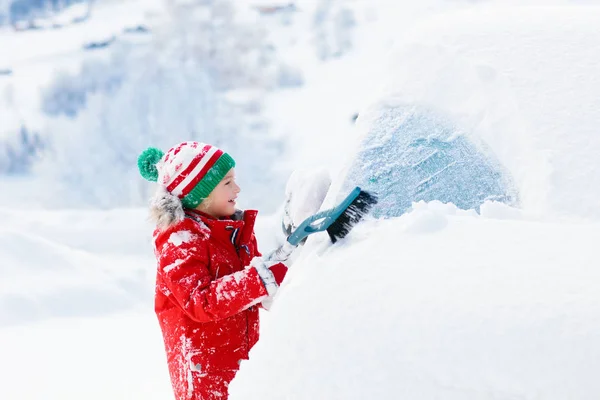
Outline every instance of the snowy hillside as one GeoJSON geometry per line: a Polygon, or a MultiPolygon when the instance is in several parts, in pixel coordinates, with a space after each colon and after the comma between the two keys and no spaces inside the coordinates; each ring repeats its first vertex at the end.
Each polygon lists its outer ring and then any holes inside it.
{"type": "MultiPolygon", "coordinates": [[[[596,372],[600,366],[600,257],[594,246],[600,234],[600,164],[595,156],[600,150],[599,43],[600,5],[582,1],[510,1],[428,0],[424,1],[332,0],[286,2],[258,0],[235,2],[235,16],[228,7],[210,8],[228,27],[216,33],[249,50],[248,59],[228,51],[207,67],[202,32],[194,18],[177,8],[164,13],[163,1],[100,1],[90,21],[53,30],[15,31],[0,27],[0,71],[11,69],[0,78],[0,400],[171,399],[172,394],[160,330],[153,309],[155,263],[144,195],[148,190],[130,164],[144,145],[166,146],[198,128],[229,144],[236,152],[242,183],[241,206],[260,208],[257,232],[261,252],[269,252],[280,239],[280,206],[287,176],[294,168],[327,169],[333,180],[325,205],[331,205],[356,183],[378,192],[382,202],[371,216],[333,247],[323,233],[310,238],[296,259],[270,311],[262,314],[260,339],[230,387],[230,399],[291,399],[597,400],[600,396],[596,372]],[[92,42],[101,48],[82,50],[92,42]],[[150,32],[131,31],[140,25],[150,32]]],[[[63,22],[79,10],[76,5],[60,14],[63,22]]]]}

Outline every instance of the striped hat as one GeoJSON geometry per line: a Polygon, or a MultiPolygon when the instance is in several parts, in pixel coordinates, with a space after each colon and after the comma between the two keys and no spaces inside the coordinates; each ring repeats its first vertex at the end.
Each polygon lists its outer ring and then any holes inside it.
{"type": "Polygon", "coordinates": [[[212,191],[234,165],[235,161],[226,153],[214,146],[197,142],[183,142],[170,149],[166,154],[156,148],[148,148],[138,157],[138,167],[141,175],[147,180],[156,181],[166,188],[168,192],[178,197],[185,208],[196,208],[212,191]]]}

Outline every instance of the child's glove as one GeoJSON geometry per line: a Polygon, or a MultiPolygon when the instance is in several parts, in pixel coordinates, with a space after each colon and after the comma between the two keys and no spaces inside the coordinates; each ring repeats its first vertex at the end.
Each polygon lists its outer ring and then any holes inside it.
{"type": "Polygon", "coordinates": [[[266,261],[261,257],[256,257],[251,261],[250,266],[256,269],[267,291],[268,296],[262,303],[263,307],[266,309],[270,308],[271,304],[279,286],[285,277],[288,269],[284,264],[278,261],[266,261]]]}

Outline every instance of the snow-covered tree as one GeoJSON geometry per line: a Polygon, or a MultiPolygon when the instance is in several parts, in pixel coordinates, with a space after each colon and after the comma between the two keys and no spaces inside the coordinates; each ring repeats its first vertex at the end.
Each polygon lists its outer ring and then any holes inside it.
{"type": "Polygon", "coordinates": [[[356,25],[355,17],[351,8],[342,1],[336,0],[320,0],[315,10],[313,22],[314,36],[313,41],[318,57],[323,60],[340,57],[342,56],[352,48],[353,32],[356,25]]]}
{"type": "MultiPolygon", "coordinates": [[[[273,189],[283,197],[284,178],[277,173],[277,158],[283,151],[283,142],[269,136],[268,127],[261,116],[263,94],[275,84],[276,70],[273,60],[264,56],[266,46],[261,32],[252,25],[236,21],[232,4],[230,0],[170,2],[168,19],[154,31],[154,40],[147,46],[115,44],[111,61],[102,68],[95,69],[100,82],[108,75],[123,77],[117,89],[95,91],[86,94],[85,109],[79,110],[76,119],[61,117],[53,119],[48,128],[53,143],[38,167],[38,171],[57,181],[57,188],[61,189],[57,203],[70,205],[119,206],[144,204],[152,187],[138,176],[136,161],[140,152],[150,145],[166,149],[181,141],[194,139],[222,147],[236,159],[239,179],[249,206],[273,210],[282,199],[270,194],[273,189]]],[[[65,84],[66,91],[72,86],[65,84]]]]}

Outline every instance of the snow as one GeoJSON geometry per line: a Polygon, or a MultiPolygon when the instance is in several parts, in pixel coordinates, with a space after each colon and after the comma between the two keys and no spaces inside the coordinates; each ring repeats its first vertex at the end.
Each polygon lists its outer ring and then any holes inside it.
{"type": "MultiPolygon", "coordinates": [[[[64,24],[60,29],[48,29],[24,31],[15,31],[8,27],[0,27],[0,69],[9,68],[13,71],[9,79],[0,79],[0,91],[12,91],[13,118],[26,121],[32,127],[36,129],[44,125],[39,110],[39,90],[48,84],[58,71],[77,71],[80,67],[80,59],[87,57],[92,58],[105,57],[105,54],[82,55],[82,46],[87,43],[106,39],[121,34],[124,28],[138,25],[142,22],[161,21],[155,16],[163,7],[158,0],[128,0],[119,2],[98,1],[94,6],[93,13],[94,17],[85,23],[64,24]]],[[[81,14],[81,4],[74,4],[57,16],[56,23],[63,23],[72,17],[81,14]]]]}
{"type": "Polygon", "coordinates": [[[288,179],[285,190],[285,202],[282,222],[290,232],[298,226],[307,218],[318,212],[326,196],[331,183],[331,179],[327,170],[322,168],[304,169],[295,169],[288,179]]]}
{"type": "MultiPolygon", "coordinates": [[[[320,167],[330,171],[332,186],[324,206],[336,199],[364,138],[378,128],[377,115],[385,105],[418,104],[447,117],[473,142],[485,146],[514,180],[519,202],[483,201],[478,213],[434,200],[415,202],[399,218],[368,219],[333,247],[324,233],[311,236],[298,254],[268,313],[262,312],[261,338],[231,385],[231,399],[492,399],[596,400],[600,395],[596,372],[600,367],[599,256],[595,246],[600,232],[598,136],[600,82],[597,77],[600,6],[581,2],[523,2],[410,1],[395,9],[385,0],[351,2],[357,22],[352,50],[325,63],[315,58],[311,17],[317,3],[299,0],[297,16],[286,25],[273,17],[271,29],[287,62],[302,71],[305,85],[271,93],[266,101],[273,136],[286,137],[293,151],[271,161],[289,168],[306,168],[317,184],[330,185],[320,167]]],[[[0,314],[0,400],[173,398],[160,331],[153,309],[155,267],[151,226],[146,209],[48,210],[36,202],[36,191],[52,191],[42,180],[22,181],[2,178],[0,186],[0,314]]],[[[9,60],[15,74],[7,78],[16,94],[0,98],[1,123],[18,125],[19,118],[4,112],[16,103],[29,122],[37,117],[38,88],[56,65],[68,65],[72,60],[57,53],[78,47],[86,35],[72,34],[65,41],[35,42],[42,32],[0,32],[0,68],[9,60]],[[25,58],[44,57],[44,63],[25,64],[25,58]],[[7,48],[26,50],[21,58],[7,48]]],[[[261,253],[266,254],[280,243],[280,214],[259,215],[256,227],[261,253]]],[[[109,6],[123,7],[117,18],[105,18],[101,34],[139,20],[139,2],[115,2],[109,6]]],[[[310,210],[299,202],[291,207],[299,220],[310,210]]],[[[290,187],[305,191],[308,182],[291,180],[290,187]]],[[[242,101],[253,93],[239,92],[230,95],[242,101]]]]}
{"type": "MultiPolygon", "coordinates": [[[[600,55],[591,45],[600,39],[597,28],[600,15],[600,6],[567,6],[539,7],[484,7],[460,11],[424,20],[398,41],[389,58],[388,71],[382,81],[384,87],[378,92],[378,102],[385,104],[401,102],[424,104],[445,113],[475,138],[485,143],[515,178],[522,208],[533,212],[560,217],[600,218],[600,209],[597,205],[600,170],[596,156],[600,148],[600,138],[597,127],[600,120],[600,82],[595,72],[600,64],[600,55]]],[[[374,105],[364,113],[365,120],[363,126],[369,129],[369,114],[378,107],[374,105]]]]}
{"type": "Polygon", "coordinates": [[[595,288],[600,278],[596,267],[600,262],[594,244],[599,232],[597,137],[599,87],[595,72],[600,56],[590,43],[597,41],[598,6],[510,8],[484,5],[466,10],[433,16],[400,33],[388,60],[388,67],[373,90],[362,93],[368,100],[359,113],[354,143],[345,165],[336,178],[325,205],[343,195],[343,183],[354,177],[350,167],[361,150],[360,143],[381,127],[380,112],[386,108],[410,103],[444,114],[474,142],[488,147],[515,182],[519,200],[516,208],[500,202],[484,201],[479,214],[436,202],[413,204],[410,212],[394,219],[370,221],[356,228],[342,245],[331,247],[325,237],[310,239],[276,298],[260,341],[230,387],[233,399],[362,399],[366,398],[457,399],[596,399],[600,393],[594,372],[598,367],[599,313],[595,288]]]}
{"type": "Polygon", "coordinates": [[[172,270],[181,264],[184,260],[180,259],[164,267],[163,270],[164,273],[167,274],[172,270]]]}
{"type": "MultiPolygon", "coordinates": [[[[419,398],[496,398],[593,399],[600,389],[594,375],[599,361],[597,287],[600,282],[599,259],[594,245],[600,231],[600,224],[540,221],[502,203],[485,203],[481,216],[443,203],[416,203],[412,212],[393,220],[370,220],[355,228],[348,240],[333,247],[317,239],[293,267],[269,314],[264,315],[262,338],[232,385],[232,398],[280,398],[279,393],[291,393],[287,398],[387,398],[389,394],[419,398]]],[[[4,379],[0,389],[1,399],[81,398],[170,398],[170,389],[159,329],[152,310],[154,263],[151,247],[151,227],[146,221],[146,210],[120,210],[100,212],[46,211],[21,213],[2,210],[3,226],[20,234],[6,235],[0,243],[2,282],[19,283],[20,300],[9,304],[14,292],[4,285],[0,291],[0,347],[4,379]],[[140,293],[135,297],[131,288],[120,293],[130,299],[108,313],[96,308],[119,299],[113,288],[125,289],[119,277],[133,277],[140,293]],[[24,305],[23,296],[39,306],[35,319],[12,311],[24,305]],[[47,302],[46,292],[56,292],[62,303],[47,302]],[[45,269],[47,273],[39,286],[34,278],[45,269]],[[64,315],[78,307],[80,314],[64,315]],[[103,267],[110,269],[110,274],[99,274],[103,267]],[[53,249],[61,258],[51,258],[53,249]]],[[[267,247],[272,221],[260,218],[257,225],[261,247],[267,247]]]]}
{"type": "Polygon", "coordinates": [[[193,237],[192,233],[191,232],[186,230],[187,231],[181,231],[172,233],[167,241],[177,247],[178,246],[179,246],[183,243],[187,243],[191,241],[193,237]]]}
{"type": "Polygon", "coordinates": [[[168,399],[172,394],[160,330],[156,329],[157,321],[150,313],[130,312],[101,317],[92,316],[73,319],[53,319],[29,325],[20,325],[2,328],[0,335],[1,369],[3,377],[0,387],[0,396],[7,400],[30,399],[107,399],[123,400],[141,397],[151,399],[168,399]]]}
{"type": "Polygon", "coordinates": [[[367,398],[522,399],[596,399],[600,391],[596,375],[600,357],[600,327],[597,286],[600,282],[599,257],[594,246],[600,227],[597,223],[556,223],[485,217],[436,202],[416,204],[413,211],[397,219],[371,221],[357,227],[343,245],[331,247],[322,242],[314,245],[319,251],[308,254],[294,265],[271,310],[268,327],[231,387],[232,399],[363,399],[367,398]]]}
{"type": "Polygon", "coordinates": [[[128,310],[143,302],[151,301],[153,293],[148,286],[154,279],[155,272],[146,267],[154,263],[152,253],[145,253],[151,243],[151,227],[144,219],[144,213],[127,210],[116,210],[105,212],[80,213],[67,211],[51,214],[44,212],[24,212],[2,209],[0,213],[3,223],[0,233],[2,244],[0,251],[1,266],[0,271],[0,327],[42,321],[55,318],[100,316],[128,310]]]}

